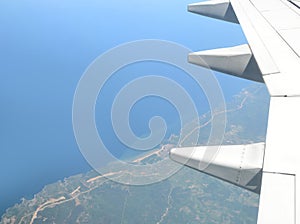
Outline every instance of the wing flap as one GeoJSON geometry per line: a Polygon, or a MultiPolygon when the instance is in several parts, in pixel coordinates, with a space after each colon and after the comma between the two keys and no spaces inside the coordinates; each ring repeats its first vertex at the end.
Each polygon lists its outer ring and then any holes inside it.
{"type": "Polygon", "coordinates": [[[300,58],[299,60],[297,49],[292,46],[295,42],[299,48],[299,44],[295,41],[300,37],[289,35],[289,40],[285,38],[287,31],[299,29],[300,23],[300,16],[290,7],[286,4],[290,4],[288,1],[284,2],[279,0],[263,1],[265,3],[260,3],[256,0],[249,1],[231,0],[232,6],[245,34],[255,58],[263,75],[271,96],[282,96],[286,95],[291,96],[296,95],[300,95],[300,90],[298,84],[300,81],[300,77],[295,71],[300,71],[300,58]]]}
{"type": "Polygon", "coordinates": [[[263,173],[262,184],[260,199],[260,203],[258,219],[258,223],[266,224],[271,223],[296,223],[295,213],[295,200],[296,196],[295,185],[295,176],[276,173],[263,173]]]}
{"type": "Polygon", "coordinates": [[[221,72],[230,74],[238,77],[243,78],[254,81],[260,82],[264,82],[262,76],[254,57],[249,47],[246,43],[245,45],[236,46],[234,47],[217,49],[192,53],[190,53],[188,59],[190,63],[196,64],[200,66],[205,67],[221,72]]]}
{"type": "MultiPolygon", "coordinates": [[[[300,197],[296,195],[300,188],[300,184],[296,181],[300,171],[299,158],[300,154],[299,147],[299,120],[300,90],[299,86],[300,80],[300,9],[298,0],[231,0],[230,5],[243,30],[248,41],[251,57],[246,50],[238,51],[234,49],[221,49],[190,54],[190,62],[244,78],[250,78],[242,75],[247,69],[247,63],[249,57],[253,58],[263,79],[267,86],[271,96],[269,123],[266,147],[261,146],[261,153],[257,153],[251,160],[246,152],[242,158],[243,146],[221,146],[218,152],[215,147],[202,147],[178,149],[171,150],[171,158],[176,161],[208,174],[257,193],[261,193],[259,216],[259,223],[298,223],[299,207],[300,197]],[[249,170],[246,165],[238,166],[239,159],[244,164],[255,162],[249,170]],[[207,63],[198,62],[196,56],[203,57],[207,63]],[[192,154],[194,149],[198,153],[192,154]],[[261,182],[261,173],[263,177],[261,182]]],[[[213,18],[224,19],[224,9],[221,15],[214,15],[213,18]]],[[[212,9],[215,4],[211,4],[210,9],[216,14],[217,10],[212,9]]],[[[249,145],[250,149],[255,145],[249,145]]],[[[206,13],[198,13],[204,15],[206,13]]]]}
{"type": "Polygon", "coordinates": [[[234,12],[230,3],[229,0],[211,0],[209,1],[201,2],[188,5],[188,11],[205,16],[223,20],[226,21],[235,23],[239,23],[234,12]]]}
{"type": "Polygon", "coordinates": [[[256,193],[260,193],[261,179],[261,174],[265,145],[264,143],[255,143],[257,144],[243,145],[208,146],[180,148],[175,148],[170,151],[170,158],[175,161],[200,171],[207,174],[218,178],[256,193]]]}
{"type": "Polygon", "coordinates": [[[300,95],[300,91],[298,84],[300,81],[300,76],[295,71],[300,71],[300,44],[298,40],[300,33],[300,10],[288,1],[273,0],[271,1],[249,0],[242,1],[240,0],[231,0],[229,4],[224,0],[213,0],[215,1],[203,2],[190,5],[189,10],[203,15],[220,19],[226,20],[226,14],[229,11],[235,11],[230,13],[236,17],[241,25],[260,71],[264,76],[264,80],[272,96],[289,96],[300,95]]]}

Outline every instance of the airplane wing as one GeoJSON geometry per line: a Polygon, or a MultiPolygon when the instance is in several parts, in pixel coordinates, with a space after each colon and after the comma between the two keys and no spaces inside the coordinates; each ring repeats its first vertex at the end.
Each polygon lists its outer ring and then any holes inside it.
{"type": "Polygon", "coordinates": [[[196,147],[176,148],[172,148],[170,155],[173,160],[184,164],[192,168],[223,180],[256,193],[259,193],[261,189],[261,180],[265,143],[256,143],[258,144],[244,145],[227,145],[219,147],[209,146],[196,147]],[[219,152],[212,162],[212,157],[206,152],[211,152],[215,151],[219,152]]]}
{"type": "MultiPolygon", "coordinates": [[[[196,52],[189,55],[189,61],[200,66],[206,67],[242,78],[265,83],[267,87],[271,97],[266,143],[261,143],[244,146],[220,146],[220,151],[213,160],[208,162],[203,155],[203,147],[185,148],[172,149],[170,153],[171,159],[213,176],[260,194],[259,214],[257,223],[262,224],[276,223],[295,224],[300,224],[300,184],[299,180],[300,170],[300,143],[298,139],[300,131],[300,0],[213,0],[189,5],[188,11],[210,17],[240,24],[249,44],[227,48],[196,52]],[[243,165],[238,165],[238,157],[243,165]],[[246,152],[241,156],[242,151],[246,148],[246,152]],[[191,149],[195,153],[187,153],[191,149]]],[[[205,151],[217,150],[208,146],[205,151]]]]}

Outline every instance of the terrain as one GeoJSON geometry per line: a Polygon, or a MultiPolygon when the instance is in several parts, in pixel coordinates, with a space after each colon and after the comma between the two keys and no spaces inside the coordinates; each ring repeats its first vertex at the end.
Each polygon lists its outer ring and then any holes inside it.
{"type": "MultiPolygon", "coordinates": [[[[137,186],[122,184],[117,180],[125,180],[135,176],[147,179],[147,175],[130,170],[119,169],[115,164],[109,164],[105,173],[100,174],[94,171],[70,177],[56,183],[48,185],[31,199],[24,199],[18,204],[8,209],[1,219],[1,224],[16,223],[22,224],[29,223],[80,223],[111,224],[120,223],[124,224],[153,223],[157,224],[168,223],[252,223],[256,223],[259,196],[191,169],[183,167],[173,175],[159,182],[143,186],[137,186]]],[[[268,94],[265,87],[256,85],[243,90],[228,103],[226,111],[209,112],[194,120],[200,120],[200,125],[196,125],[193,121],[182,128],[183,138],[178,142],[179,136],[175,133],[167,139],[156,149],[136,158],[132,158],[130,163],[140,165],[155,164],[160,161],[169,161],[168,153],[171,148],[177,146],[203,145],[207,142],[212,118],[221,113],[227,113],[227,124],[223,144],[242,144],[265,141],[265,139],[269,102],[268,94]],[[200,135],[197,142],[191,141],[193,135],[200,135]]],[[[154,174],[164,171],[155,169],[150,172],[154,174]]]]}

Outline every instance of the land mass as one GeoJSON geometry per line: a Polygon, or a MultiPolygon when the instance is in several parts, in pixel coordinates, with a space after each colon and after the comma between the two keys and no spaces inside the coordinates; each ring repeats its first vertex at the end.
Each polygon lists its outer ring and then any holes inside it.
{"type": "MultiPolygon", "coordinates": [[[[31,199],[23,199],[22,202],[8,209],[1,219],[1,224],[28,223],[101,223],[106,224],[113,223],[154,223],[158,224],[169,223],[256,223],[258,200],[258,195],[213,178],[191,169],[184,167],[175,174],[168,178],[157,183],[143,186],[136,186],[121,184],[112,180],[142,175],[131,170],[119,170],[111,164],[105,173],[100,174],[95,171],[70,177],[56,183],[48,185],[31,199]]],[[[141,165],[154,164],[159,161],[169,160],[168,155],[169,150],[175,146],[187,146],[205,144],[209,135],[210,125],[213,117],[221,113],[227,113],[227,124],[223,144],[241,144],[264,141],[265,137],[269,99],[266,89],[261,86],[254,86],[244,90],[229,103],[226,110],[215,113],[207,113],[200,117],[200,125],[196,125],[194,121],[186,125],[181,131],[185,136],[178,143],[178,135],[174,134],[156,149],[150,152],[132,160],[131,163],[141,165]],[[198,142],[191,141],[193,135],[197,134],[201,128],[201,132],[198,142]]],[[[155,170],[151,171],[153,175],[161,170],[155,170]]]]}

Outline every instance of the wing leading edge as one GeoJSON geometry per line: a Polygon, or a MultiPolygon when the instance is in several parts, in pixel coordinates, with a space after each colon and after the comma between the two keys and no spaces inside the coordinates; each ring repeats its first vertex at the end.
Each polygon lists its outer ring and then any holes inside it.
{"type": "Polygon", "coordinates": [[[266,144],[260,143],[249,145],[238,145],[234,146],[177,148],[171,150],[170,155],[171,159],[205,173],[254,192],[260,194],[260,200],[258,220],[259,224],[277,223],[300,224],[300,208],[299,185],[297,177],[300,172],[300,144],[298,140],[300,131],[300,90],[299,86],[300,80],[300,7],[292,0],[213,0],[189,5],[188,10],[194,13],[226,21],[240,24],[248,40],[248,44],[235,47],[196,52],[189,55],[189,62],[201,66],[242,78],[258,82],[263,82],[267,85],[271,98],[266,144]],[[208,160],[205,154],[211,150],[219,150],[215,158],[208,160]]]}

